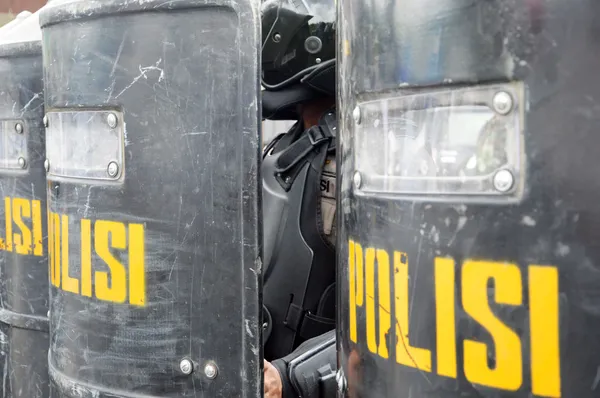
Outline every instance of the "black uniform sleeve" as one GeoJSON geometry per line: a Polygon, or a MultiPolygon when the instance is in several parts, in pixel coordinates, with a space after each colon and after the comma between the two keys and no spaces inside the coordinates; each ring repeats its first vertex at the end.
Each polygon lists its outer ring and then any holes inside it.
{"type": "Polygon", "coordinates": [[[337,369],[335,335],[335,329],[305,342],[289,355],[283,358],[273,361],[272,365],[277,369],[282,379],[283,391],[283,398],[336,398],[336,389],[335,374],[337,369]]]}

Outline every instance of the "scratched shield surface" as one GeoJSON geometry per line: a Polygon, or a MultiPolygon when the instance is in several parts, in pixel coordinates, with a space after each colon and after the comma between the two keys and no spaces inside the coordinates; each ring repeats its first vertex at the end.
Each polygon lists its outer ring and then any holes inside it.
{"type": "Polygon", "coordinates": [[[38,14],[24,13],[0,31],[0,207],[0,317],[0,397],[48,398],[48,378],[47,363],[48,341],[48,259],[46,247],[46,196],[44,162],[43,96],[41,32],[39,28],[38,14]]]}
{"type": "Polygon", "coordinates": [[[257,397],[261,394],[259,309],[260,261],[257,167],[259,159],[258,31],[256,3],[241,1],[126,1],[52,1],[40,17],[43,35],[48,177],[51,314],[49,366],[52,397],[257,397]]]}
{"type": "Polygon", "coordinates": [[[502,1],[423,1],[353,0],[338,2],[339,53],[338,64],[340,131],[339,139],[341,207],[339,283],[341,287],[338,338],[342,385],[348,397],[447,398],[553,397],[584,398],[600,397],[600,252],[598,242],[600,180],[597,175],[600,80],[596,77],[600,66],[600,3],[588,0],[502,1]]]}

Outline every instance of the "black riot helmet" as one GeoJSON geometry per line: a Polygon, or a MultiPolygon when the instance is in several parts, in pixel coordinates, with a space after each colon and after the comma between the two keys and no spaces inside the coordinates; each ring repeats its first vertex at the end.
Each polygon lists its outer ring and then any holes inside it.
{"type": "Polygon", "coordinates": [[[262,82],[265,89],[271,91],[282,90],[301,83],[327,95],[335,95],[335,63],[336,45],[335,22],[336,15],[335,0],[265,0],[262,6],[262,82]]]}

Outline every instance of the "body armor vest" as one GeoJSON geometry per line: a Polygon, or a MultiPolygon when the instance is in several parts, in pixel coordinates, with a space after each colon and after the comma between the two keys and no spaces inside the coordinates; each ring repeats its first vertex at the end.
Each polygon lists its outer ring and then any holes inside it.
{"type": "Polygon", "coordinates": [[[300,121],[286,133],[275,138],[265,149],[262,166],[264,237],[264,284],[263,295],[265,359],[270,360],[283,357],[304,341],[335,328],[335,192],[335,141],[336,117],[334,112],[325,112],[318,125],[304,130],[300,121]]]}

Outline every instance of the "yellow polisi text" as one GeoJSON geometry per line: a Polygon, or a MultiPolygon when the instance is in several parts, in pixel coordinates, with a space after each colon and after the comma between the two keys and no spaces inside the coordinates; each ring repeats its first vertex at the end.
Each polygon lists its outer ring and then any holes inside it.
{"type": "Polygon", "coordinates": [[[70,221],[70,216],[50,212],[48,217],[49,233],[49,272],[52,285],[68,292],[109,302],[126,303],[137,306],[144,306],[146,301],[144,224],[131,223],[128,224],[116,221],[83,219],[70,221]],[[69,259],[74,251],[69,251],[71,243],[79,248],[78,259],[69,259]],[[69,235],[79,232],[79,244],[69,235]]]}
{"type": "Polygon", "coordinates": [[[5,236],[0,238],[0,250],[17,253],[23,255],[43,256],[44,252],[43,247],[41,205],[40,200],[32,200],[21,198],[4,197],[5,227],[5,236]]]}
{"type": "Polygon", "coordinates": [[[365,337],[368,350],[381,358],[391,360],[401,365],[452,378],[457,378],[457,345],[462,343],[464,375],[469,382],[502,390],[513,391],[520,389],[523,383],[524,366],[523,355],[528,355],[531,375],[531,394],[545,397],[561,397],[559,336],[558,269],[552,266],[530,265],[526,268],[528,284],[524,288],[522,270],[515,264],[482,260],[467,260],[460,265],[461,296],[456,298],[456,266],[453,258],[436,257],[430,271],[434,276],[435,323],[436,347],[416,347],[409,338],[409,260],[406,253],[399,251],[390,252],[374,247],[363,248],[358,242],[349,241],[349,339],[355,343],[365,337]],[[490,307],[490,303],[516,307],[525,305],[526,299],[528,304],[530,341],[524,344],[518,334],[498,318],[490,307]],[[455,308],[458,300],[466,314],[488,332],[494,342],[492,346],[474,339],[465,338],[461,341],[457,341],[455,308]],[[390,359],[386,336],[394,324],[397,340],[396,357],[390,359]],[[358,319],[365,319],[365,336],[359,336],[358,319]],[[488,352],[494,352],[495,363],[492,367],[488,360],[488,352]],[[493,295],[488,294],[489,281],[493,281],[493,295]],[[530,346],[529,354],[523,351],[525,346],[530,346]]]}

